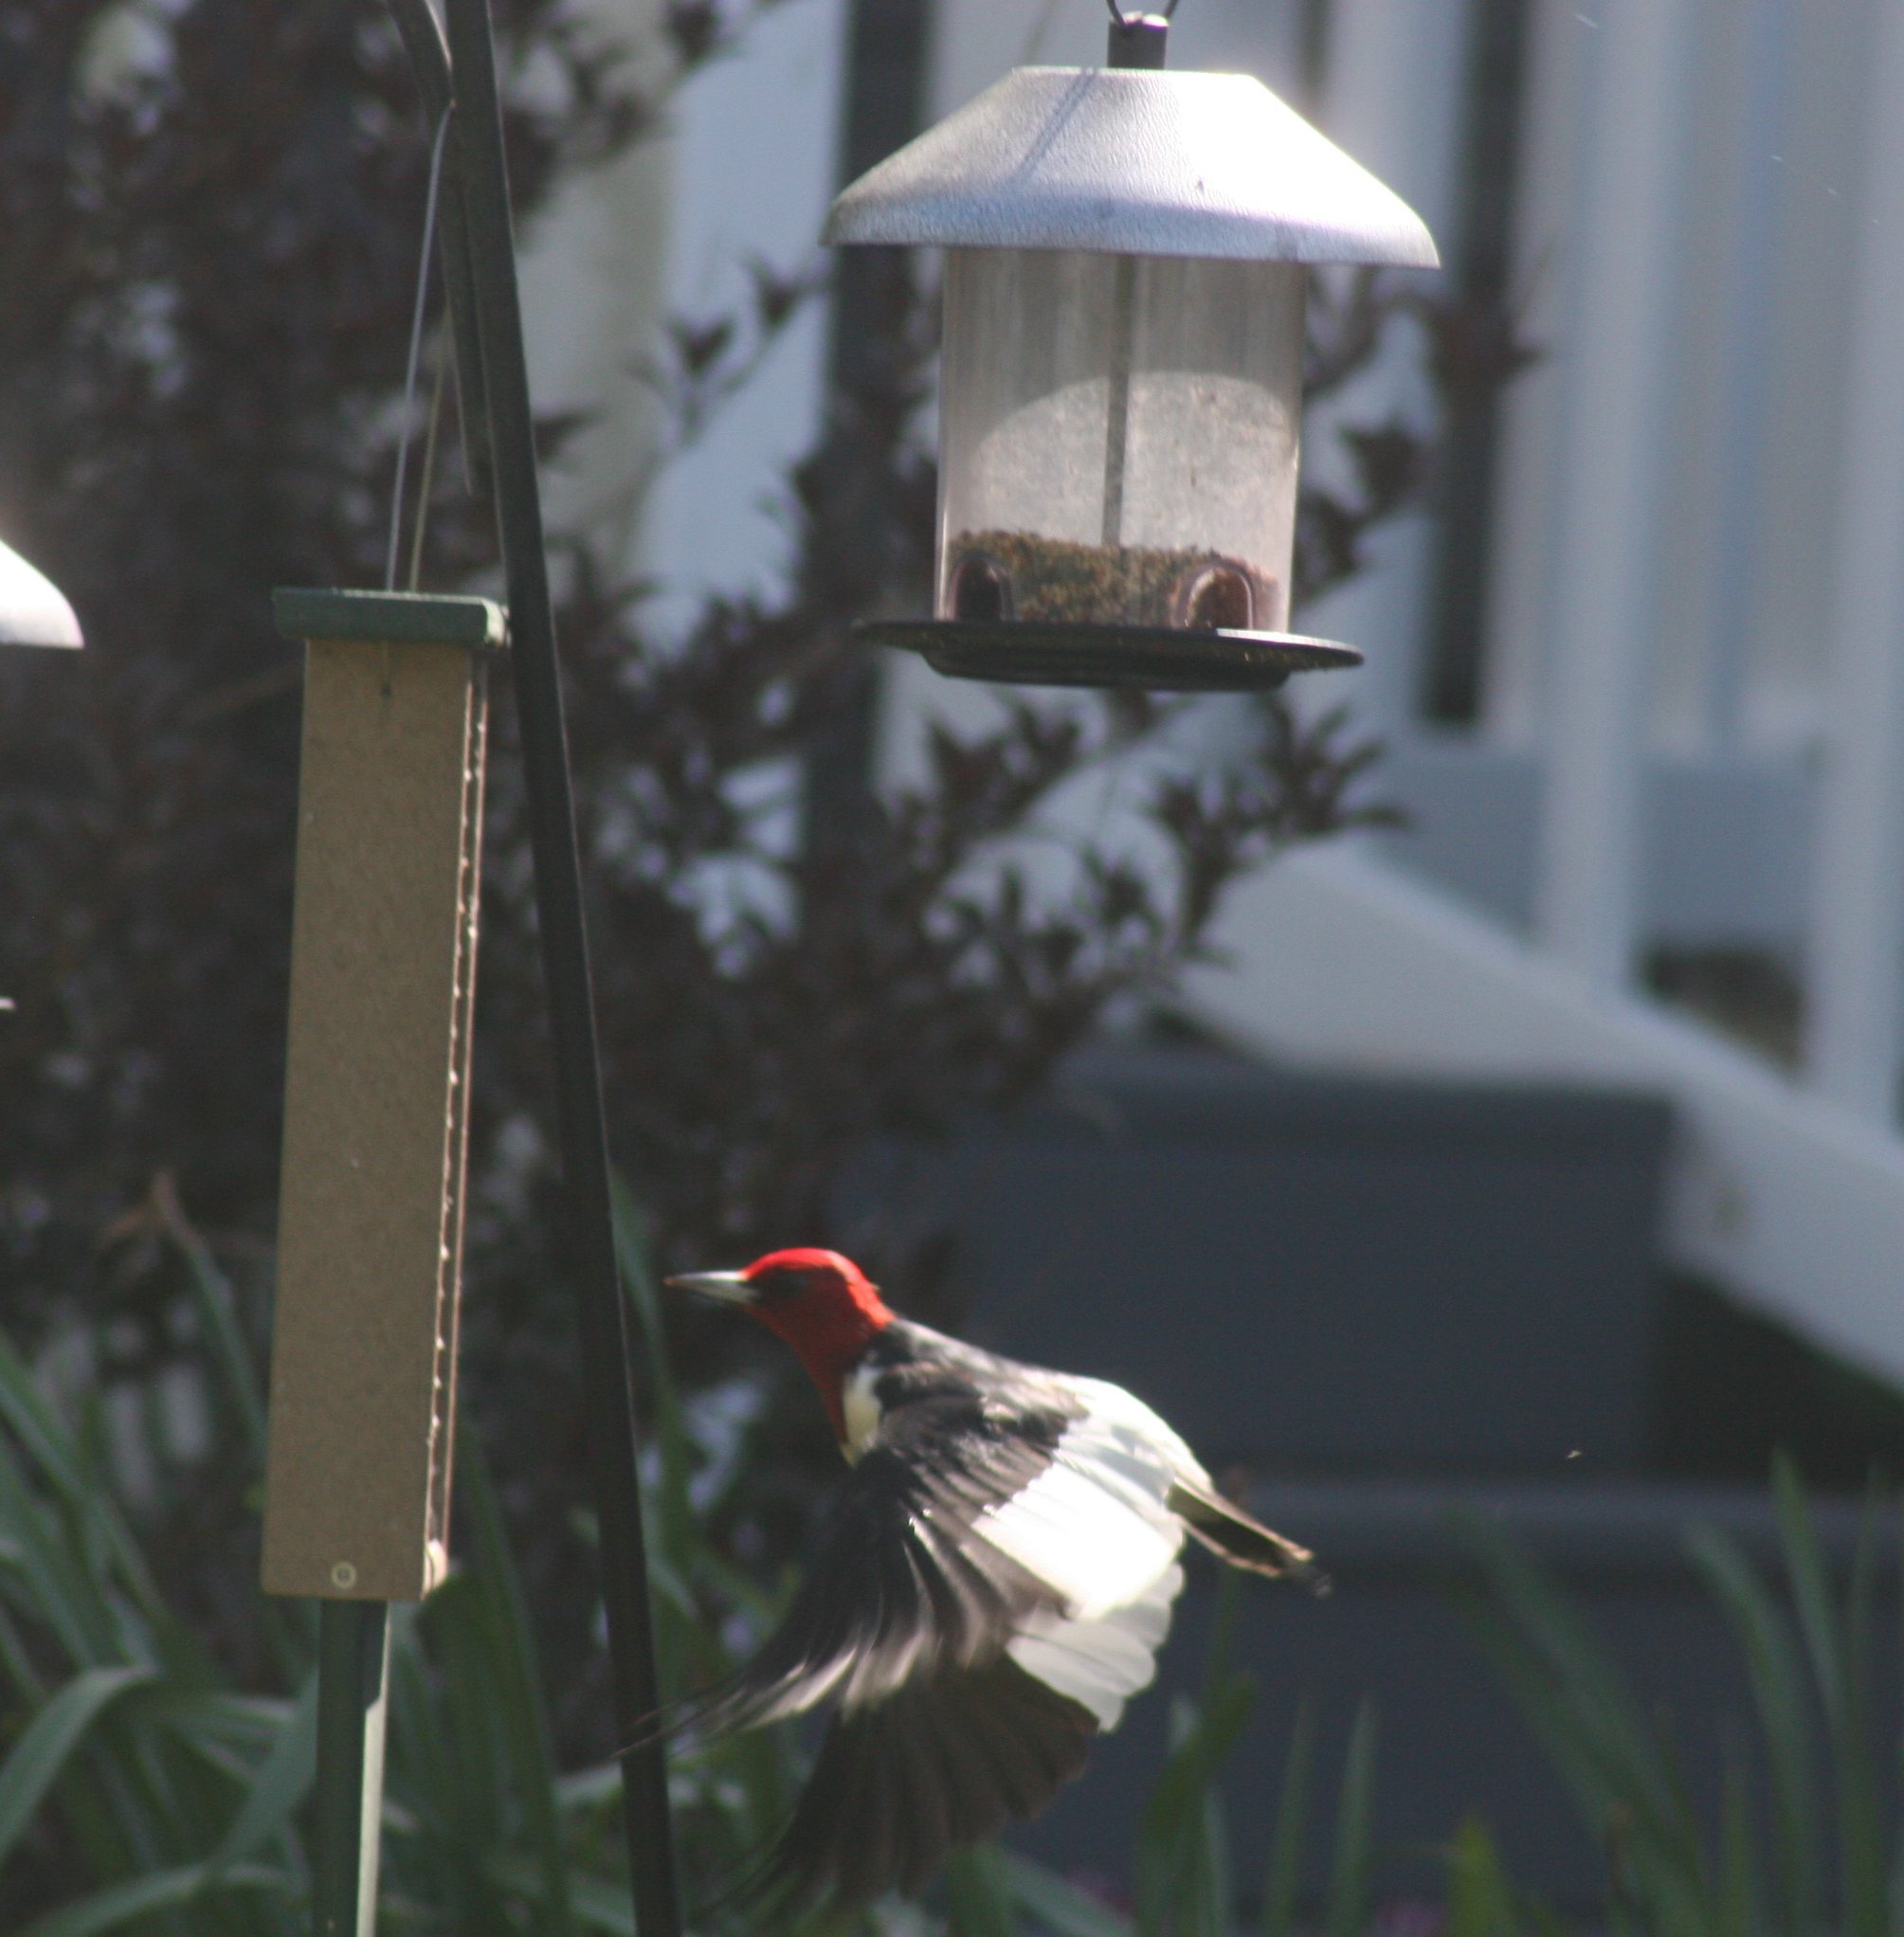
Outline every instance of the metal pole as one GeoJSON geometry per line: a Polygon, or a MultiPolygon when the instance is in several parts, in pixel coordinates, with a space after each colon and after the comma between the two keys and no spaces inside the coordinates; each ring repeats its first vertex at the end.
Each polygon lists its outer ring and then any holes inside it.
{"type": "MultiPolygon", "coordinates": [[[[863,609],[890,579],[889,522],[879,498],[888,482],[884,466],[868,462],[862,440],[843,434],[866,396],[890,386],[895,350],[889,330],[909,292],[907,250],[858,246],[840,253],[833,266],[825,472],[815,498],[817,550],[825,574],[863,609]]],[[[838,180],[844,187],[921,132],[928,28],[928,0],[852,0],[847,28],[846,96],[838,180]]],[[[877,680],[873,658],[860,649],[840,675],[836,709],[814,736],[805,766],[808,849],[818,854],[850,854],[866,821],[872,781],[877,680]]]]}
{"type": "Polygon", "coordinates": [[[388,1603],[377,1601],[325,1601],[320,1602],[313,1928],[317,1937],[372,1937],[375,1926],[388,1674],[388,1603]]]}
{"type": "Polygon", "coordinates": [[[659,1704],[636,1460],[637,1441],[622,1296],[614,1251],[609,1174],[572,797],[544,540],[488,0],[448,0],[446,21],[458,105],[460,151],[486,389],[499,534],[507,584],[513,661],[526,777],[541,945],[554,1053],[571,1268],[575,1274],[618,1739],[622,1744],[625,1817],[636,1921],[643,1937],[678,1937],[680,1927],[663,1753],[650,1725],[659,1704]]]}

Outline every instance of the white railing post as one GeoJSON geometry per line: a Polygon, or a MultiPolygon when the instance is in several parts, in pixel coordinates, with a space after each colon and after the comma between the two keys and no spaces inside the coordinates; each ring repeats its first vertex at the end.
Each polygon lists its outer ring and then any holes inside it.
{"type": "MultiPolygon", "coordinates": [[[[1471,0],[1331,0],[1319,124],[1330,136],[1402,195],[1426,221],[1446,262],[1455,259],[1471,0]]],[[[1347,679],[1301,695],[1304,704],[1351,704],[1359,723],[1390,738],[1406,731],[1415,718],[1436,526],[1425,511],[1400,517],[1371,537],[1369,570],[1297,616],[1298,628],[1353,642],[1369,655],[1366,666],[1347,679]]],[[[1393,335],[1373,369],[1357,378],[1349,392],[1310,413],[1305,425],[1304,464],[1329,476],[1333,433],[1339,425],[1371,425],[1393,416],[1430,429],[1436,408],[1413,331],[1393,335]]]]}
{"type": "Polygon", "coordinates": [[[1548,767],[1535,921],[1539,939],[1589,980],[1613,987],[1628,977],[1637,937],[1644,744],[1659,501],[1664,462],[1661,404],[1670,368],[1675,259],[1680,254],[1689,56],[1695,8],[1688,0],[1617,0],[1588,23],[1562,9],[1544,12],[1541,31],[1594,33],[1595,47],[1570,251],[1572,343],[1569,344],[1557,552],[1545,629],[1548,767]]]}
{"type": "Polygon", "coordinates": [[[1768,500],[1767,431],[1773,403],[1768,391],[1775,342],[1776,292],[1784,213],[1780,190],[1794,81],[1795,10],[1804,0],[1750,0],[1745,21],[1743,135],[1728,193],[1728,220],[1732,224],[1722,329],[1715,352],[1721,375],[1713,534],[1705,567],[1711,585],[1699,726],[1706,747],[1728,752],[1737,748],[1745,711],[1761,581],[1755,569],[1768,500]]]}
{"type": "Polygon", "coordinates": [[[1868,1118],[1888,1122],[1895,1113],[1899,1066],[1899,962],[1904,959],[1904,8],[1885,0],[1874,9],[1865,106],[1865,153],[1853,284],[1848,291],[1851,335],[1838,503],[1831,697],[1817,829],[1816,882],[1807,966],[1806,1075],[1824,1095],[1868,1118]]]}

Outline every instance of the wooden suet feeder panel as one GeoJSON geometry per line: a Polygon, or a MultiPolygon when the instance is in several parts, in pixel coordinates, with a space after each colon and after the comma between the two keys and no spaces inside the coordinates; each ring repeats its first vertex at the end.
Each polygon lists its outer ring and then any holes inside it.
{"type": "Polygon", "coordinates": [[[268,1593],[370,1600],[418,1600],[443,1577],[446,1557],[486,715],[483,652],[502,643],[502,612],[483,600],[333,592],[279,592],[279,629],[307,643],[263,1579],[268,1593]]]}

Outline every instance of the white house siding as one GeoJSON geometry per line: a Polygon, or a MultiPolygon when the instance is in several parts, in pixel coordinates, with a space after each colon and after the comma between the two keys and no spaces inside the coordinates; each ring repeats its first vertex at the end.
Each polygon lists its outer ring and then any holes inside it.
{"type": "MultiPolygon", "coordinates": [[[[1335,0],[1328,14],[1325,72],[1315,115],[1324,133],[1408,201],[1428,224],[1446,263],[1458,249],[1459,149],[1470,9],[1468,0],[1335,0]]],[[[1320,708],[1348,702],[1369,725],[1389,734],[1406,729],[1420,683],[1433,568],[1434,527],[1428,516],[1407,513],[1373,534],[1368,550],[1371,569],[1300,613],[1298,629],[1355,643],[1369,656],[1361,672],[1297,686],[1301,701],[1320,708]]],[[[1340,468],[1330,443],[1333,425],[1383,424],[1396,417],[1428,434],[1434,429],[1434,403],[1423,369],[1421,335],[1405,325],[1392,329],[1379,363],[1306,425],[1305,463],[1311,475],[1328,481],[1340,468]]]]}
{"type": "MultiPolygon", "coordinates": [[[[763,367],[699,441],[656,470],[662,425],[653,379],[659,324],[669,316],[702,321],[747,305],[751,259],[789,274],[818,261],[818,230],[834,186],[842,86],[843,0],[778,0],[747,25],[734,49],[699,71],[672,97],[662,131],[619,161],[573,182],[526,239],[523,290],[534,392],[539,408],[580,411],[592,420],[548,479],[551,525],[586,534],[611,567],[650,575],[662,587],[662,612],[677,620],[709,591],[768,590],[787,567],[788,534],[774,509],[780,477],[818,431],[825,341],[824,309],[815,302],[790,325],[763,367]]],[[[633,55],[638,70],[659,78],[658,0],[589,0],[589,16],[633,55]]]]}
{"type": "MultiPolygon", "coordinates": [[[[546,514],[553,531],[588,534],[603,558],[621,563],[635,554],[640,509],[637,485],[657,430],[653,392],[638,373],[663,308],[667,254],[674,225],[672,142],[652,137],[615,161],[571,180],[522,238],[521,292],[532,392],[538,411],[580,414],[587,422],[545,476],[546,514]]],[[[598,32],[650,85],[662,81],[666,69],[657,30],[662,0],[589,0],[588,18],[598,32]]]]}
{"type": "MultiPolygon", "coordinates": [[[[820,262],[819,230],[835,188],[843,73],[845,0],[779,0],[749,27],[735,54],[705,69],[684,89],[679,107],[667,307],[674,314],[703,319],[747,303],[746,262],[754,258],[781,274],[810,268],[820,262]]],[[[698,443],[671,462],[657,483],[643,564],[674,597],[676,610],[711,591],[768,590],[781,580],[789,559],[789,532],[776,510],[783,472],[812,444],[821,422],[825,335],[824,306],[816,301],[790,324],[771,356],[698,443]]]]}

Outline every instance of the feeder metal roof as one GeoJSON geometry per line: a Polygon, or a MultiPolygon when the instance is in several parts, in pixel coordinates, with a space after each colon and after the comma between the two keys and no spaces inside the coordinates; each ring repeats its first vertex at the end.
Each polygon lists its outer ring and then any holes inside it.
{"type": "Polygon", "coordinates": [[[1440,259],[1426,226],[1406,204],[1249,75],[1028,66],[1014,71],[843,190],[830,210],[823,239],[837,244],[1068,249],[1147,255],[1436,266],[1440,259]]]}

